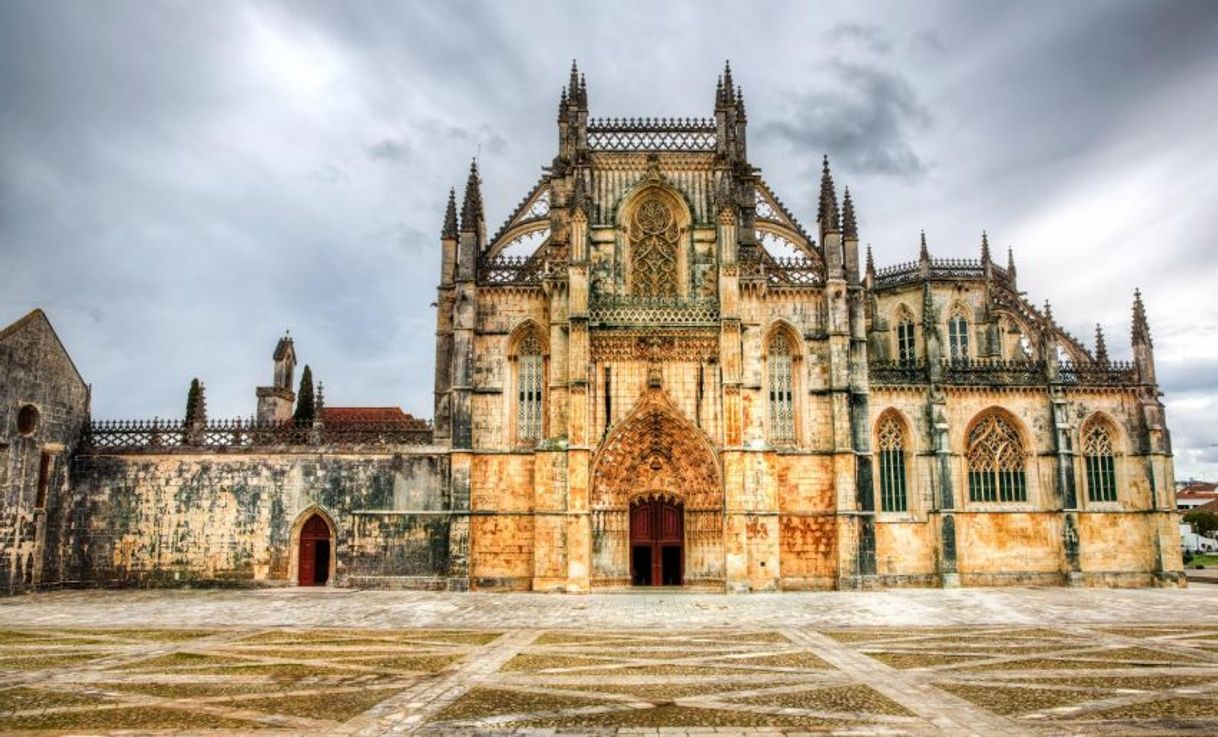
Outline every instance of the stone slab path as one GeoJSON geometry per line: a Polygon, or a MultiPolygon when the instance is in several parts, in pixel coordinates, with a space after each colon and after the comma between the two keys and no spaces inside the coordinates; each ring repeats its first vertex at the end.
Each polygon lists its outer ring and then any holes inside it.
{"type": "Polygon", "coordinates": [[[1218,735],[1218,590],[1217,586],[1184,590],[976,589],[726,596],[669,592],[572,596],[278,590],[229,591],[62,592],[0,600],[0,735],[341,735],[634,735],[815,734],[929,737],[1179,735],[1218,735]]]}

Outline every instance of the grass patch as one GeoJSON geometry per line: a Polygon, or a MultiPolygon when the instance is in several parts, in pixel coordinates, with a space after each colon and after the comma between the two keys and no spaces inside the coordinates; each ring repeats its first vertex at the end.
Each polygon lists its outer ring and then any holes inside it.
{"type": "Polygon", "coordinates": [[[381,702],[400,692],[393,689],[363,689],[351,691],[329,692],[319,695],[284,696],[261,699],[244,699],[231,704],[238,708],[252,708],[265,712],[324,720],[345,721],[359,715],[381,702]]]}
{"type": "Polygon", "coordinates": [[[613,659],[576,656],[556,655],[533,653],[522,653],[515,656],[500,668],[500,672],[539,672],[543,670],[589,666],[599,666],[613,663],[613,659]]]}
{"type": "Polygon", "coordinates": [[[735,700],[740,702],[821,711],[874,713],[898,716],[912,716],[911,712],[882,694],[867,686],[861,685],[847,685],[793,692],[764,694],[735,700]]]}
{"type": "Polygon", "coordinates": [[[134,707],[130,708],[97,709],[68,712],[45,712],[41,714],[0,719],[0,732],[23,730],[85,730],[89,731],[133,729],[248,729],[267,726],[252,722],[182,710],[153,707],[134,707]]]}
{"type": "Polygon", "coordinates": [[[1071,720],[1151,719],[1178,720],[1192,718],[1218,718],[1218,701],[1205,698],[1168,698],[1160,700],[1126,705],[1080,715],[1068,715],[1071,720]]]}
{"type": "Polygon", "coordinates": [[[486,645],[500,637],[502,633],[492,631],[437,630],[388,630],[342,629],[302,630],[285,629],[257,633],[242,639],[241,643],[266,643],[271,644],[304,643],[319,644],[323,643],[342,644],[415,644],[409,641],[423,641],[440,644],[486,645]]]}
{"type": "Polygon", "coordinates": [[[909,669],[961,664],[976,661],[978,656],[958,655],[953,655],[938,653],[908,652],[866,652],[865,655],[897,669],[909,669]]]}
{"type": "Polygon", "coordinates": [[[598,700],[594,698],[489,688],[474,688],[453,702],[434,717],[432,721],[457,721],[477,719],[504,714],[523,714],[585,707],[603,704],[605,700],[598,700]]]}
{"type": "Polygon", "coordinates": [[[834,667],[813,653],[806,651],[794,651],[796,652],[781,653],[740,658],[720,659],[708,662],[713,665],[725,665],[760,666],[825,670],[835,670],[834,667]]]}
{"type": "Polygon", "coordinates": [[[72,653],[70,654],[55,654],[15,657],[5,657],[0,660],[0,671],[9,670],[36,670],[78,665],[101,657],[108,653],[72,653]]]}
{"type": "Polygon", "coordinates": [[[1094,691],[1079,690],[1043,689],[1032,687],[1004,687],[951,683],[937,683],[937,687],[982,707],[1003,715],[1011,715],[1034,712],[1057,707],[1072,705],[1102,697],[1094,691]]]}
{"type": "Polygon", "coordinates": [[[104,700],[103,696],[64,691],[57,691],[22,686],[0,690],[0,711],[7,712],[74,706],[92,705],[104,700]]]}
{"type": "Polygon", "coordinates": [[[856,722],[783,715],[774,715],[743,711],[739,712],[664,704],[656,707],[644,709],[626,709],[606,713],[584,714],[567,717],[534,720],[518,723],[514,726],[537,728],[585,727],[592,726],[615,727],[733,727],[744,728],[767,727],[835,727],[858,726],[856,722]]]}

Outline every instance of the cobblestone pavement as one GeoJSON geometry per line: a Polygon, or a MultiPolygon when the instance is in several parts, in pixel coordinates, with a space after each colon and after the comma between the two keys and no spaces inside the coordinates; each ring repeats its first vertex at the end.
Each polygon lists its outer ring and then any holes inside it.
{"type": "Polygon", "coordinates": [[[269,591],[66,592],[0,600],[0,734],[335,735],[357,737],[392,734],[445,735],[507,734],[690,735],[752,734],[1108,736],[1112,735],[1218,735],[1218,586],[1186,591],[1023,589],[727,596],[672,594],[568,596],[269,591]]]}

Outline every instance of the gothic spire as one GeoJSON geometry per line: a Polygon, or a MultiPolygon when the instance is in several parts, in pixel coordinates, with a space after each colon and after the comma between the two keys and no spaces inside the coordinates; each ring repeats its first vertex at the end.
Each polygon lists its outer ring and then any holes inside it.
{"type": "Polygon", "coordinates": [[[458,234],[458,223],[454,188],[450,188],[444,222],[441,237],[445,239],[456,239],[458,234]]]}
{"type": "Polygon", "coordinates": [[[1013,249],[1010,247],[1008,247],[1008,253],[1007,270],[1012,279],[1014,279],[1016,272],[1016,268],[1013,256],[1013,249]]]}
{"type": "Polygon", "coordinates": [[[723,78],[724,84],[725,103],[730,105],[735,103],[734,93],[736,89],[733,80],[729,60],[725,60],[725,65],[723,78]]]}
{"type": "Polygon", "coordinates": [[[871,246],[869,243],[866,248],[866,255],[865,264],[866,274],[870,277],[874,277],[875,270],[871,246]]]}
{"type": "Polygon", "coordinates": [[[587,109],[587,92],[586,77],[579,72],[576,61],[574,58],[572,62],[568,84],[566,88],[567,95],[567,99],[581,109],[587,109]]]}
{"type": "Polygon", "coordinates": [[[847,186],[844,190],[844,194],[842,206],[842,226],[844,238],[857,240],[858,236],[857,231],[857,226],[853,204],[849,189],[847,186]]]}
{"type": "Polygon", "coordinates": [[[823,159],[823,163],[818,212],[818,220],[823,231],[836,231],[839,227],[839,215],[836,194],[827,155],[823,159]]]}
{"type": "Polygon", "coordinates": [[[1140,290],[1135,289],[1135,294],[1133,308],[1132,343],[1135,345],[1143,344],[1149,347],[1153,347],[1153,343],[1150,336],[1150,332],[1140,290]]]}
{"type": "Polygon", "coordinates": [[[1044,305],[1044,311],[1045,319],[1051,324],[1055,322],[1053,314],[1050,300],[1046,298],[1044,305]]]}
{"type": "Polygon", "coordinates": [[[1109,363],[1109,358],[1103,331],[1101,325],[1097,323],[1095,333],[1096,344],[1095,351],[1095,359],[1098,363],[1103,364],[1109,363]]]}
{"type": "Polygon", "coordinates": [[[981,261],[983,265],[991,263],[991,254],[986,231],[983,230],[981,242],[981,261]]]}
{"type": "Polygon", "coordinates": [[[746,113],[742,87],[737,86],[736,91],[736,104],[737,120],[741,122],[745,122],[747,118],[746,113]]]}
{"type": "Polygon", "coordinates": [[[483,208],[480,187],[480,179],[476,158],[471,163],[463,201],[460,226],[462,231],[477,231],[483,218],[483,208]]]}
{"type": "Polygon", "coordinates": [[[563,121],[567,119],[568,113],[568,88],[564,86],[561,93],[558,111],[558,120],[563,121]]]}
{"type": "Polygon", "coordinates": [[[922,262],[929,262],[930,260],[925,231],[922,229],[920,236],[920,247],[919,260],[922,262]]]}

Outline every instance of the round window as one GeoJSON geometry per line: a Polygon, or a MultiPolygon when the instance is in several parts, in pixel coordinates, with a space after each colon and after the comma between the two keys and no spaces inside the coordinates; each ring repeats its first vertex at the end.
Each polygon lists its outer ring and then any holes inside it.
{"type": "Polygon", "coordinates": [[[17,427],[18,431],[21,435],[28,436],[32,435],[37,431],[40,417],[38,409],[35,406],[26,404],[20,409],[17,416],[17,427]]]}

